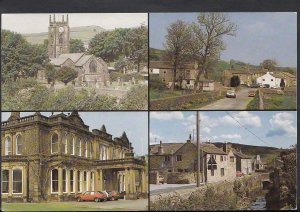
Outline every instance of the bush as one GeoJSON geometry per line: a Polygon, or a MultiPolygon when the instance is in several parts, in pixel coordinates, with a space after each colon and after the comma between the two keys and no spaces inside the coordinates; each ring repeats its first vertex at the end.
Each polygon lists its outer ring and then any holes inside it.
{"type": "Polygon", "coordinates": [[[120,109],[123,110],[147,110],[148,106],[148,86],[146,85],[139,85],[132,87],[132,88],[126,95],[126,96],[121,99],[120,104],[120,109]]]}

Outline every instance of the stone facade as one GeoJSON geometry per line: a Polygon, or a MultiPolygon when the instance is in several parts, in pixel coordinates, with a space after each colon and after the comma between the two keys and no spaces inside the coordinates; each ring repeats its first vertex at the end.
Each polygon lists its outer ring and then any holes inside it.
{"type": "Polygon", "coordinates": [[[13,202],[38,202],[42,200],[53,200],[58,201],[73,200],[76,195],[85,191],[96,190],[116,190],[120,192],[126,191],[126,198],[137,198],[137,192],[147,193],[147,175],[145,171],[145,158],[137,159],[132,152],[132,147],[127,137],[125,131],[121,137],[113,138],[111,134],[107,133],[104,125],[99,129],[94,129],[90,133],[89,126],[85,125],[77,112],[73,112],[67,115],[63,114],[53,115],[49,117],[44,116],[37,112],[33,115],[20,118],[20,114],[14,111],[8,121],[2,122],[2,129],[1,134],[2,144],[2,180],[2,197],[4,201],[13,202]]]}
{"type": "MultiPolygon", "coordinates": [[[[197,151],[196,144],[188,139],[186,143],[166,144],[161,143],[158,145],[150,145],[150,167],[151,171],[157,171],[166,178],[171,173],[177,173],[188,174],[196,172],[197,168],[197,151]]],[[[236,159],[233,153],[232,149],[228,148],[226,144],[223,145],[226,146],[222,149],[218,148],[212,144],[206,143],[202,143],[200,146],[200,170],[203,182],[213,182],[231,179],[234,179],[236,175],[236,159]]]]}

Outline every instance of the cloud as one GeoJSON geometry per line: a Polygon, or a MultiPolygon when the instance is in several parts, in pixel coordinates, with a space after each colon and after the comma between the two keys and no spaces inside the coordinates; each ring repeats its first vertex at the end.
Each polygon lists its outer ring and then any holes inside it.
{"type": "Polygon", "coordinates": [[[149,137],[150,135],[150,145],[153,144],[158,144],[160,140],[163,140],[163,137],[157,134],[155,134],[151,132],[150,131],[149,137]],[[156,143],[155,141],[156,139],[156,143]]]}
{"type": "Polygon", "coordinates": [[[295,117],[294,117],[292,113],[284,112],[279,112],[281,113],[277,113],[274,115],[272,117],[269,121],[269,122],[271,126],[271,130],[270,128],[266,135],[267,137],[280,136],[286,135],[286,134],[291,137],[296,137],[297,135],[297,130],[295,126],[293,126],[294,120],[295,117]]]}
{"type": "Polygon", "coordinates": [[[211,131],[212,130],[208,127],[204,127],[203,129],[202,127],[202,131],[201,129],[199,130],[204,132],[206,133],[210,133],[211,131]]]}
{"type": "Polygon", "coordinates": [[[239,134],[223,134],[219,137],[226,139],[240,139],[241,137],[241,135],[239,134]]]}
{"type": "Polygon", "coordinates": [[[182,112],[152,112],[151,111],[150,116],[152,119],[165,120],[183,120],[184,118],[184,116],[182,112]]]}
{"type": "Polygon", "coordinates": [[[256,22],[252,24],[250,24],[245,26],[245,30],[250,33],[253,33],[267,29],[266,28],[266,26],[265,22],[259,21],[257,22],[256,22]]]}
{"type": "Polygon", "coordinates": [[[259,116],[252,114],[247,111],[243,111],[241,112],[230,115],[232,116],[227,115],[223,117],[219,118],[219,122],[220,122],[224,125],[233,125],[237,126],[239,125],[237,122],[241,123],[244,126],[250,128],[256,127],[260,127],[261,125],[261,120],[259,116]]]}

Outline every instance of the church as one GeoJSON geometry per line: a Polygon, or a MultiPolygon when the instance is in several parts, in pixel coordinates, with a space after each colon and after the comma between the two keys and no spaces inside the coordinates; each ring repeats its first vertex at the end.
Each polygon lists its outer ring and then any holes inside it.
{"type": "MultiPolygon", "coordinates": [[[[69,19],[68,14],[65,19],[63,14],[61,21],[57,21],[54,14],[52,18],[50,14],[49,20],[48,35],[48,53],[51,64],[58,70],[63,66],[67,66],[72,68],[78,72],[78,76],[75,82],[75,86],[84,86],[89,85],[97,87],[106,86],[110,81],[107,63],[101,58],[97,57],[91,54],[81,53],[70,53],[70,34],[69,19]]],[[[39,71],[37,78],[41,81],[47,84],[47,79],[46,74],[44,69],[43,71],[39,71]]]]}

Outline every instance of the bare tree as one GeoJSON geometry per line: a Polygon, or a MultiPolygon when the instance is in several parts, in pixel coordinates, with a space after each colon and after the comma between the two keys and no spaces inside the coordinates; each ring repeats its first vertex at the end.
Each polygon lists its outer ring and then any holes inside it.
{"type": "Polygon", "coordinates": [[[169,61],[171,61],[173,68],[173,82],[171,88],[173,91],[175,87],[176,77],[176,72],[179,66],[183,64],[183,63],[187,61],[187,56],[189,49],[189,44],[191,41],[191,29],[189,25],[183,21],[179,20],[170,25],[167,29],[166,41],[164,45],[165,47],[165,53],[164,58],[165,58],[169,61]]]}
{"type": "Polygon", "coordinates": [[[277,62],[276,60],[268,59],[264,60],[260,65],[261,67],[268,70],[268,71],[272,71],[276,70],[277,62]]]}
{"type": "Polygon", "coordinates": [[[219,57],[221,51],[225,49],[225,45],[222,39],[224,35],[234,36],[237,29],[237,25],[230,21],[229,17],[222,13],[201,13],[197,18],[198,22],[192,25],[192,40],[190,48],[190,53],[194,59],[198,62],[198,68],[199,70],[196,77],[194,91],[198,87],[200,76],[203,73],[206,79],[208,76],[208,69],[219,57]]]}

